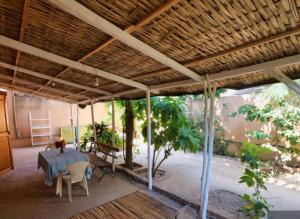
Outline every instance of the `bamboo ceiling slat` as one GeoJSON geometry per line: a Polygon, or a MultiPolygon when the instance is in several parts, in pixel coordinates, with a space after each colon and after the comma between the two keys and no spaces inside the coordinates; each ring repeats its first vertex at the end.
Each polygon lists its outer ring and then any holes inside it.
{"type": "MultiPolygon", "coordinates": [[[[161,6],[154,9],[156,10],[152,10],[150,14],[147,9],[143,11],[145,12],[146,11],[147,16],[143,15],[144,17],[140,20],[138,22],[130,21],[127,23],[134,22],[134,24],[127,25],[125,31],[129,33],[136,31],[141,28],[146,24],[159,15],[170,8],[171,7],[177,4],[179,0],[170,0],[165,3],[161,5],[161,2],[156,2],[155,6],[156,5],[160,5],[161,6]]],[[[101,44],[96,48],[80,58],[78,61],[81,62],[89,58],[98,52],[116,41],[116,39],[114,38],[110,38],[109,40],[101,44]]],[[[126,15],[128,16],[124,16],[124,19],[133,18],[133,13],[136,18],[141,8],[142,4],[140,3],[146,3],[148,10],[149,3],[148,1],[143,2],[141,1],[133,4],[130,4],[130,7],[135,6],[134,8],[131,8],[129,14],[126,15]]],[[[109,6],[106,1],[102,8],[97,6],[98,7],[93,6],[92,8],[96,8],[98,9],[105,8],[103,9],[110,8],[115,8],[115,5],[109,6]]],[[[71,69],[67,68],[57,74],[56,77],[58,77],[66,72],[67,72],[71,69]]],[[[111,16],[113,13],[110,11],[108,15],[111,16]]],[[[121,5],[123,8],[126,4],[122,3],[121,5]]],[[[128,1],[126,1],[126,3],[131,3],[128,1]]],[[[52,81],[48,81],[47,84],[51,82],[52,81]]],[[[85,0],[83,3],[87,3],[85,0]]],[[[154,3],[154,0],[153,2],[150,3],[154,3]]],[[[128,10],[127,6],[126,9],[128,10]]]]}
{"type": "MultiPolygon", "coordinates": [[[[237,1],[225,0],[221,1],[189,0],[180,0],[167,10],[154,18],[132,34],[142,41],[201,75],[217,73],[268,61],[300,53],[300,3],[296,0],[257,0],[237,1]]],[[[23,42],[74,60],[79,59],[111,38],[109,36],[53,6],[45,0],[30,0],[25,28],[23,42]]],[[[188,79],[181,74],[176,72],[119,42],[115,41],[100,51],[96,52],[84,61],[84,63],[148,85],[153,85],[188,79]]],[[[119,1],[111,0],[78,0],[81,4],[123,29],[140,22],[167,2],[163,0],[142,1],[130,0],[123,0],[119,1]]],[[[19,0],[0,1],[0,34],[15,39],[19,39],[23,7],[23,1],[19,0]]],[[[36,57],[21,53],[19,59],[18,66],[53,76],[64,70],[66,66],[59,65],[36,57]]],[[[218,86],[241,88],[277,81],[262,73],[257,73],[217,81],[218,86]]],[[[57,77],[59,78],[95,88],[95,76],[77,70],[69,69],[57,77]]],[[[200,84],[162,90],[161,94],[166,95],[203,92],[200,84]]],[[[99,88],[111,92],[118,92],[131,89],[131,87],[100,78],[99,83],[99,88]]],[[[0,61],[15,65],[16,51],[0,45],[0,61]]],[[[46,81],[17,72],[17,78],[31,81],[35,83],[48,84],[41,91],[51,94],[52,85],[46,81]]],[[[54,87],[69,92],[74,92],[93,97],[100,97],[96,93],[59,84],[54,87]]],[[[279,69],[292,78],[300,78],[300,67],[296,65],[279,69]]],[[[124,98],[135,98],[145,96],[144,92],[124,95],[124,98]]],[[[12,71],[0,69],[0,73],[12,76],[12,71]]],[[[80,97],[72,99],[80,101],[80,97]]]]}
{"type": "MultiPolygon", "coordinates": [[[[25,28],[27,21],[28,8],[29,6],[30,0],[24,0],[23,6],[22,17],[20,28],[19,35],[19,41],[21,41],[22,42],[23,40],[25,28]]],[[[20,55],[20,51],[17,51],[16,57],[15,60],[15,65],[17,66],[19,62],[20,55]]],[[[17,73],[16,69],[13,74],[14,79],[16,77],[16,71],[17,73]]],[[[14,80],[12,81],[12,85],[14,84],[14,80]]]]}

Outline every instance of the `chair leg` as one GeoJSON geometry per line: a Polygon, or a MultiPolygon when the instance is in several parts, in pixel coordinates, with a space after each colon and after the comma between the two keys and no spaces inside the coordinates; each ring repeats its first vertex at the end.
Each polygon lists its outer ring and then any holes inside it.
{"type": "Polygon", "coordinates": [[[68,183],[68,194],[69,202],[72,202],[72,186],[71,181],[68,181],[67,185],[68,183]]]}
{"type": "Polygon", "coordinates": [[[84,177],[84,183],[87,195],[88,197],[89,195],[88,185],[86,177],[84,177]]]}
{"type": "Polygon", "coordinates": [[[60,195],[58,196],[62,197],[62,176],[60,172],[58,175],[56,189],[56,195],[60,195]]]}

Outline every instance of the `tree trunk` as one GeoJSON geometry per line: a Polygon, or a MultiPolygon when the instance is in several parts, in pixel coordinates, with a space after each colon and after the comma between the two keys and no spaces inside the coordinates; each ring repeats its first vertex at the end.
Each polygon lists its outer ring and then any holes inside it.
{"type": "Polygon", "coordinates": [[[134,127],[134,115],[132,107],[132,104],[130,100],[126,100],[125,103],[125,124],[126,142],[126,167],[130,169],[133,169],[133,158],[132,151],[133,145],[134,127]]]}

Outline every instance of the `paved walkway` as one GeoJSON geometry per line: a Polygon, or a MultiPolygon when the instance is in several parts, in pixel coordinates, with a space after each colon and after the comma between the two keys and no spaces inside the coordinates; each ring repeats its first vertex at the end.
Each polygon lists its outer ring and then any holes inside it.
{"type": "MultiPolygon", "coordinates": [[[[199,203],[200,178],[202,166],[202,153],[194,154],[186,154],[182,152],[176,152],[171,156],[162,164],[161,169],[166,170],[166,175],[154,183],[162,188],[179,196],[195,203],[199,203]]],[[[211,196],[216,196],[216,194],[221,194],[221,190],[233,192],[241,195],[246,192],[250,193],[252,192],[246,185],[237,183],[243,171],[243,165],[236,159],[214,156],[212,166],[211,196]]],[[[271,178],[267,184],[268,191],[263,193],[272,205],[274,210],[300,210],[300,175],[294,176],[275,178],[271,178]]],[[[146,165],[147,161],[145,147],[144,145],[141,155],[136,156],[135,161],[146,165]]],[[[216,202],[222,203],[217,197],[213,197],[215,199],[210,201],[210,205],[219,205],[216,202]]],[[[237,200],[231,200],[227,197],[223,197],[234,203],[228,203],[232,206],[237,200]]]]}

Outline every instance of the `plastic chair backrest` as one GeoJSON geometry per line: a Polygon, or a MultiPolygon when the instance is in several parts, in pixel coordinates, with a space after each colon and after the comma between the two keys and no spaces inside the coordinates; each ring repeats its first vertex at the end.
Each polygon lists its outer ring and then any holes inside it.
{"type": "Polygon", "coordinates": [[[69,164],[67,168],[69,173],[70,173],[71,181],[72,183],[82,181],[85,175],[85,172],[89,164],[87,161],[80,161],[82,162],[78,162],[70,165],[69,164]]]}

